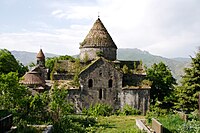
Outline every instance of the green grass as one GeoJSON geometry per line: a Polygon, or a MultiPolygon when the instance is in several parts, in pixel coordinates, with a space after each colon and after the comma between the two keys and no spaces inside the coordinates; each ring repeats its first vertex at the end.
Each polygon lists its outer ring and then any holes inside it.
{"type": "Polygon", "coordinates": [[[170,132],[176,133],[176,132],[178,133],[178,128],[184,124],[184,122],[178,115],[172,114],[174,115],[170,115],[160,116],[158,119],[162,124],[165,128],[166,131],[164,132],[169,133],[167,132],[171,133],[170,132]]]}
{"type": "Polygon", "coordinates": [[[140,118],[145,118],[142,116],[116,116],[112,115],[114,116],[104,117],[97,117],[97,121],[98,123],[94,126],[87,128],[90,130],[88,130],[89,132],[102,133],[142,133],[137,127],[135,123],[135,119],[140,118]]]}

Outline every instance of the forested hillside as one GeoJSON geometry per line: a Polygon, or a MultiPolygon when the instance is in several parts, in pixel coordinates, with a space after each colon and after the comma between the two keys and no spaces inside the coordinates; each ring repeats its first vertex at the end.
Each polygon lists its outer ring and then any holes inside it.
{"type": "Polygon", "coordinates": [[[153,55],[146,51],[142,51],[138,49],[118,49],[118,55],[117,55],[119,60],[142,60],[145,65],[149,68],[154,63],[158,63],[162,61],[164,63],[169,67],[172,72],[172,73],[176,79],[179,79],[182,74],[183,76],[183,70],[185,67],[189,67],[190,61],[191,61],[188,54],[188,58],[175,58],[171,59],[159,56],[153,55]]]}

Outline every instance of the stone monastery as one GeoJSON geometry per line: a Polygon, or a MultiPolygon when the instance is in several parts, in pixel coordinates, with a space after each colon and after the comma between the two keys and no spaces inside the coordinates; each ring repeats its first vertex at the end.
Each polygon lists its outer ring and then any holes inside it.
{"type": "Polygon", "coordinates": [[[117,47],[110,35],[104,26],[99,17],[93,25],[88,34],[80,45],[80,52],[79,56],[80,60],[79,62],[71,60],[59,60],[54,64],[54,68],[51,73],[51,81],[47,80],[49,76],[48,75],[50,72],[45,67],[45,56],[41,49],[37,55],[37,65],[30,71],[25,74],[23,78],[20,82],[35,90],[39,92],[50,89],[51,85],[49,85],[49,82],[57,82],[60,87],[65,87],[68,91],[68,100],[72,102],[77,113],[81,112],[83,108],[90,108],[88,107],[97,103],[105,103],[111,105],[115,109],[120,109],[127,104],[135,108],[140,110],[144,115],[149,108],[150,92],[150,88],[149,84],[145,80],[146,75],[143,67],[141,61],[125,61],[117,60],[116,56],[117,52],[117,47]],[[76,77],[78,82],[73,81],[76,77]]]}

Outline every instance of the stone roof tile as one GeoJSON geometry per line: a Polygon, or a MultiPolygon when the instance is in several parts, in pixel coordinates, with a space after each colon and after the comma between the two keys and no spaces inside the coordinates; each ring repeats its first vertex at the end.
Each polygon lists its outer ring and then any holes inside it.
{"type": "Polygon", "coordinates": [[[33,72],[28,72],[23,76],[21,81],[19,82],[26,85],[40,85],[44,86],[45,85],[45,81],[37,72],[31,71],[33,72]]]}
{"type": "Polygon", "coordinates": [[[114,42],[107,30],[101,21],[100,18],[98,18],[93,25],[93,27],[92,27],[82,43],[80,44],[80,48],[86,48],[103,47],[116,48],[117,50],[117,47],[114,42]]]}
{"type": "Polygon", "coordinates": [[[36,57],[39,58],[43,58],[44,60],[45,56],[43,52],[41,48],[40,50],[36,57]]]}

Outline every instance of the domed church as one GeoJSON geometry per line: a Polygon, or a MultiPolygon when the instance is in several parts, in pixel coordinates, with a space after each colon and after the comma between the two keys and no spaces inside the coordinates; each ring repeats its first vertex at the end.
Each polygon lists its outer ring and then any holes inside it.
{"type": "MultiPolygon", "coordinates": [[[[103,103],[111,105],[115,109],[121,109],[127,104],[139,110],[140,110],[144,115],[149,108],[150,92],[150,87],[149,83],[145,80],[146,74],[143,66],[141,61],[133,61],[117,60],[117,47],[101,20],[98,18],[95,22],[87,35],[83,41],[80,45],[80,52],[79,56],[80,60],[79,62],[72,60],[61,60],[57,61],[54,65],[54,69],[51,73],[51,80],[56,81],[59,85],[61,87],[68,89],[68,100],[73,103],[75,109],[77,113],[80,113],[84,108],[88,108],[92,105],[99,103],[103,103]],[[78,83],[74,84],[75,77],[77,77],[78,83]]],[[[44,66],[44,59],[38,57],[38,63],[40,66],[44,66]]]]}

